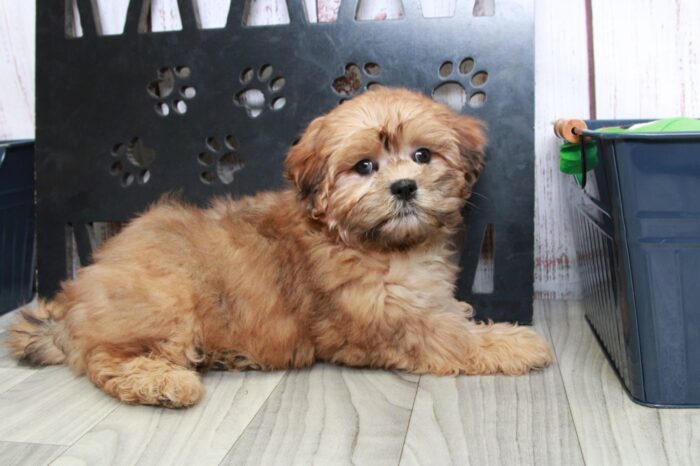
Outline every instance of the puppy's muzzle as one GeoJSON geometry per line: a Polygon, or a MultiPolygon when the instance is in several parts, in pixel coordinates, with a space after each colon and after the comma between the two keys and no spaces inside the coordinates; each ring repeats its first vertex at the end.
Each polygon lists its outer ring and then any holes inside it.
{"type": "Polygon", "coordinates": [[[392,183],[390,187],[391,193],[397,198],[404,201],[409,201],[416,197],[417,185],[414,179],[402,179],[392,183]]]}

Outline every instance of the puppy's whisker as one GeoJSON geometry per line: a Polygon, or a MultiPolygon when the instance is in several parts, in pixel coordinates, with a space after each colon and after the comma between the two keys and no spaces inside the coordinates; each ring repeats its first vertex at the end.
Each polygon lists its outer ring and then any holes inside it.
{"type": "Polygon", "coordinates": [[[481,209],[477,205],[469,201],[466,201],[465,204],[472,209],[476,211],[478,211],[481,209]]]}

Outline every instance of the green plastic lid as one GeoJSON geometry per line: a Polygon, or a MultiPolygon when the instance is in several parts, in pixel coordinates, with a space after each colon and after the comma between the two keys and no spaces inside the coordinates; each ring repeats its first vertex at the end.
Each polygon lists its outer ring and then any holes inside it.
{"type": "MultiPolygon", "coordinates": [[[[608,127],[595,130],[596,133],[618,134],[671,133],[700,133],[700,120],[683,117],[676,117],[652,121],[652,122],[638,124],[627,127],[608,127]]],[[[580,144],[576,143],[566,143],[561,145],[560,150],[560,171],[567,174],[574,175],[580,183],[582,175],[580,144]]],[[[586,166],[587,170],[593,170],[599,163],[597,142],[591,140],[586,142],[585,146],[586,152],[586,166]]]]}
{"type": "Polygon", "coordinates": [[[683,117],[677,117],[658,120],[652,122],[633,125],[626,130],[626,132],[639,133],[681,132],[700,132],[700,120],[683,117]]]}

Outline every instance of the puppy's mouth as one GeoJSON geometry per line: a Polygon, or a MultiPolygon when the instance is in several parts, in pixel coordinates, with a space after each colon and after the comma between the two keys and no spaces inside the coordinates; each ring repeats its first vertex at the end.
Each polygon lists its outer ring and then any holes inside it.
{"type": "Polygon", "coordinates": [[[405,200],[397,201],[393,204],[392,208],[387,217],[382,223],[384,224],[393,223],[403,223],[403,221],[408,221],[412,224],[421,223],[426,220],[425,212],[415,200],[411,199],[412,200],[405,200]]]}
{"type": "Polygon", "coordinates": [[[409,201],[396,206],[389,215],[380,221],[371,228],[363,233],[363,239],[367,242],[379,244],[385,247],[394,248],[405,248],[422,241],[427,233],[426,219],[419,207],[413,203],[409,201]]]}
{"type": "Polygon", "coordinates": [[[417,209],[410,207],[402,207],[395,212],[390,216],[382,220],[375,225],[367,232],[365,236],[374,237],[384,228],[388,226],[392,226],[407,220],[414,220],[418,215],[417,209]]]}
{"type": "Polygon", "coordinates": [[[397,218],[414,217],[418,214],[418,210],[414,204],[410,202],[404,202],[397,210],[394,217],[397,218]]]}

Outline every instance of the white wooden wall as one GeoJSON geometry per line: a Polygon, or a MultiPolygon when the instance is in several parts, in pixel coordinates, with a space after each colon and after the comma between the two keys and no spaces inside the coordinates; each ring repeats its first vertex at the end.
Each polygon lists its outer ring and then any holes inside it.
{"type": "Polygon", "coordinates": [[[565,196],[568,179],[558,171],[559,151],[559,142],[553,135],[551,122],[559,117],[589,118],[588,61],[586,25],[584,0],[548,0],[536,2],[535,19],[535,249],[535,291],[540,297],[560,298],[575,297],[580,294],[581,285],[576,266],[573,238],[565,196]]]}
{"type": "Polygon", "coordinates": [[[34,139],[34,100],[35,8],[34,1],[0,0],[0,140],[26,138],[34,139]]]}
{"type": "MultiPolygon", "coordinates": [[[[536,0],[535,51],[536,106],[535,110],[536,204],[535,222],[536,290],[540,296],[552,298],[575,297],[580,290],[566,205],[563,201],[569,180],[558,172],[557,140],[552,136],[551,123],[556,117],[638,118],[682,115],[700,117],[700,0],[541,0],[536,0]],[[589,41],[586,14],[586,1],[591,7],[591,37],[589,41]],[[591,42],[595,76],[589,77],[589,42],[591,42]]],[[[34,133],[34,40],[35,2],[31,0],[0,0],[0,139],[32,138],[34,133]]],[[[287,23],[289,18],[285,0],[250,0],[248,23],[252,25],[287,23]]],[[[125,11],[129,0],[94,0],[100,12],[100,31],[104,34],[120,33],[123,28],[125,11]]],[[[231,0],[193,0],[201,28],[223,27],[231,0]]],[[[180,23],[175,0],[152,0],[151,31],[179,29],[180,23]]],[[[400,0],[361,0],[357,16],[363,19],[388,19],[400,17],[403,13],[400,0]]],[[[341,0],[303,0],[309,20],[325,22],[334,21],[341,0]]],[[[420,0],[425,16],[450,16],[454,10],[455,0],[420,0]]],[[[494,5],[493,0],[456,0],[464,2],[487,14],[494,5]]]]}

